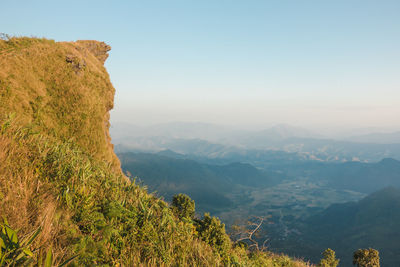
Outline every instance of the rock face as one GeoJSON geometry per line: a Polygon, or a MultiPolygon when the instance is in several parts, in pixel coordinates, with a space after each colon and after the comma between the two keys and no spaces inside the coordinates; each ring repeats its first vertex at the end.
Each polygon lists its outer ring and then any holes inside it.
{"type": "Polygon", "coordinates": [[[104,63],[108,57],[108,53],[111,49],[111,47],[103,42],[96,41],[90,40],[80,40],[76,42],[78,44],[83,47],[84,47],[88,50],[89,50],[103,65],[104,63]]]}

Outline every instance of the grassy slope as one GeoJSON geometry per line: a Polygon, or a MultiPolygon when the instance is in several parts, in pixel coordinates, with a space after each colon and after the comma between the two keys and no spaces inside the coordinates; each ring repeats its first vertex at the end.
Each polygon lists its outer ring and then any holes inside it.
{"type": "Polygon", "coordinates": [[[200,240],[192,221],[176,219],[167,204],[147,193],[144,189],[129,183],[121,173],[118,160],[113,151],[108,132],[108,111],[112,108],[114,91],[103,64],[109,47],[103,43],[91,41],[69,43],[65,42],[57,43],[51,40],[28,38],[13,38],[7,41],[0,40],[0,215],[7,217],[11,225],[23,235],[40,226],[44,229],[34,245],[38,256],[52,246],[56,263],[73,255],[80,255],[73,263],[78,266],[87,265],[134,265],[175,266],[179,265],[196,266],[217,266],[228,262],[246,266],[305,266],[304,262],[291,260],[287,257],[263,253],[250,254],[241,248],[231,248],[223,255],[207,243],[200,240]]]}

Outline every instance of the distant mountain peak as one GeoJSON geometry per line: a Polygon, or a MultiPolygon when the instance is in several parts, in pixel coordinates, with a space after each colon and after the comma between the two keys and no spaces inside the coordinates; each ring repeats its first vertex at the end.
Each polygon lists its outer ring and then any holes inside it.
{"type": "Polygon", "coordinates": [[[400,164],[400,161],[397,160],[392,158],[385,158],[381,160],[380,163],[383,164],[400,164]]]}
{"type": "Polygon", "coordinates": [[[176,158],[184,158],[185,156],[184,154],[178,153],[170,149],[164,149],[166,150],[162,150],[156,153],[157,155],[169,157],[176,158]]]}

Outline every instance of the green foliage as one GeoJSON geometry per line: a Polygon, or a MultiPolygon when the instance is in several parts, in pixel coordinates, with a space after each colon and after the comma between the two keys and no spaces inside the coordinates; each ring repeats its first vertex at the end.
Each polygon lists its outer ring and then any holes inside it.
{"type": "Polygon", "coordinates": [[[225,226],[219,219],[215,217],[211,217],[209,213],[205,213],[202,220],[196,220],[196,229],[200,238],[211,246],[214,250],[216,252],[223,257],[227,255],[227,253],[231,246],[231,241],[225,232],[225,226]]]}
{"type": "Polygon", "coordinates": [[[183,218],[192,219],[195,213],[195,202],[188,196],[184,194],[177,194],[179,195],[174,195],[172,201],[172,209],[174,213],[178,218],[183,219],[183,218]]]}
{"type": "MultiPolygon", "coordinates": [[[[58,142],[50,137],[31,132],[29,127],[14,127],[13,123],[5,122],[8,126],[1,127],[4,138],[9,138],[11,143],[24,150],[29,149],[28,157],[24,159],[24,165],[15,166],[13,156],[7,164],[16,171],[27,168],[35,170],[35,178],[47,186],[44,192],[39,192],[37,198],[42,194],[51,194],[57,197],[57,203],[62,211],[71,215],[63,218],[58,230],[64,235],[57,236],[56,242],[69,244],[64,248],[64,255],[56,261],[65,261],[73,256],[77,255],[75,262],[78,266],[93,265],[107,265],[112,266],[120,264],[131,265],[151,262],[155,265],[204,265],[208,264],[218,265],[219,259],[214,256],[210,248],[195,237],[195,230],[192,222],[179,220],[164,201],[158,199],[133,183],[128,183],[123,176],[113,170],[109,164],[100,161],[80,150],[78,146],[71,141],[67,142],[58,142]]],[[[39,208],[32,205],[33,210],[39,208]]]]}
{"type": "Polygon", "coordinates": [[[378,267],[380,266],[380,262],[379,251],[378,251],[374,249],[371,248],[367,249],[359,249],[353,253],[353,265],[355,265],[358,267],[378,267]]]}
{"type": "MultiPolygon", "coordinates": [[[[36,230],[29,234],[23,237],[20,241],[18,237],[18,232],[10,227],[6,219],[4,217],[4,223],[0,224],[0,266],[25,266],[30,265],[38,266],[49,267],[53,266],[53,259],[52,248],[47,250],[46,257],[43,261],[41,252],[38,250],[32,250],[32,244],[37,238],[41,232],[41,227],[37,228],[36,230]]],[[[72,262],[77,256],[75,256],[66,260],[62,263],[57,266],[62,267],[72,262]]]]}
{"type": "Polygon", "coordinates": [[[37,228],[34,232],[24,237],[22,241],[19,240],[16,230],[12,229],[8,224],[7,220],[4,218],[4,223],[0,223],[0,266],[6,265],[7,266],[26,265],[34,261],[33,257],[33,253],[30,248],[31,245],[41,231],[41,228],[37,228]]]}
{"type": "Polygon", "coordinates": [[[334,267],[338,266],[339,262],[339,259],[336,259],[335,251],[329,248],[322,253],[323,255],[323,257],[318,265],[318,267],[334,267]]]}
{"type": "Polygon", "coordinates": [[[46,257],[43,265],[45,266],[43,267],[50,267],[52,266],[53,258],[52,251],[53,250],[49,249],[46,255],[46,257]]]}

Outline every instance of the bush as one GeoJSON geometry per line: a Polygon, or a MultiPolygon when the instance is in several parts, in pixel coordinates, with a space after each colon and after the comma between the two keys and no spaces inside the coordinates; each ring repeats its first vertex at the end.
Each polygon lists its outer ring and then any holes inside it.
{"type": "Polygon", "coordinates": [[[212,247],[213,247],[214,251],[221,255],[223,257],[225,257],[227,253],[231,246],[231,242],[228,236],[225,231],[225,226],[219,219],[215,217],[211,217],[209,213],[205,213],[203,220],[196,220],[196,229],[200,238],[207,243],[212,247]]]}
{"type": "Polygon", "coordinates": [[[353,264],[358,266],[359,267],[379,267],[380,265],[379,260],[380,260],[379,256],[379,252],[374,249],[371,248],[367,249],[359,249],[353,253],[353,264]]]}
{"type": "Polygon", "coordinates": [[[183,218],[192,219],[195,213],[195,202],[188,196],[184,194],[177,194],[179,195],[174,195],[172,201],[172,209],[174,213],[178,218],[183,219],[183,218]]]}
{"type": "Polygon", "coordinates": [[[339,259],[336,259],[335,253],[336,252],[329,248],[322,253],[323,255],[323,257],[318,265],[318,267],[334,267],[338,266],[339,262],[339,259]]]}

